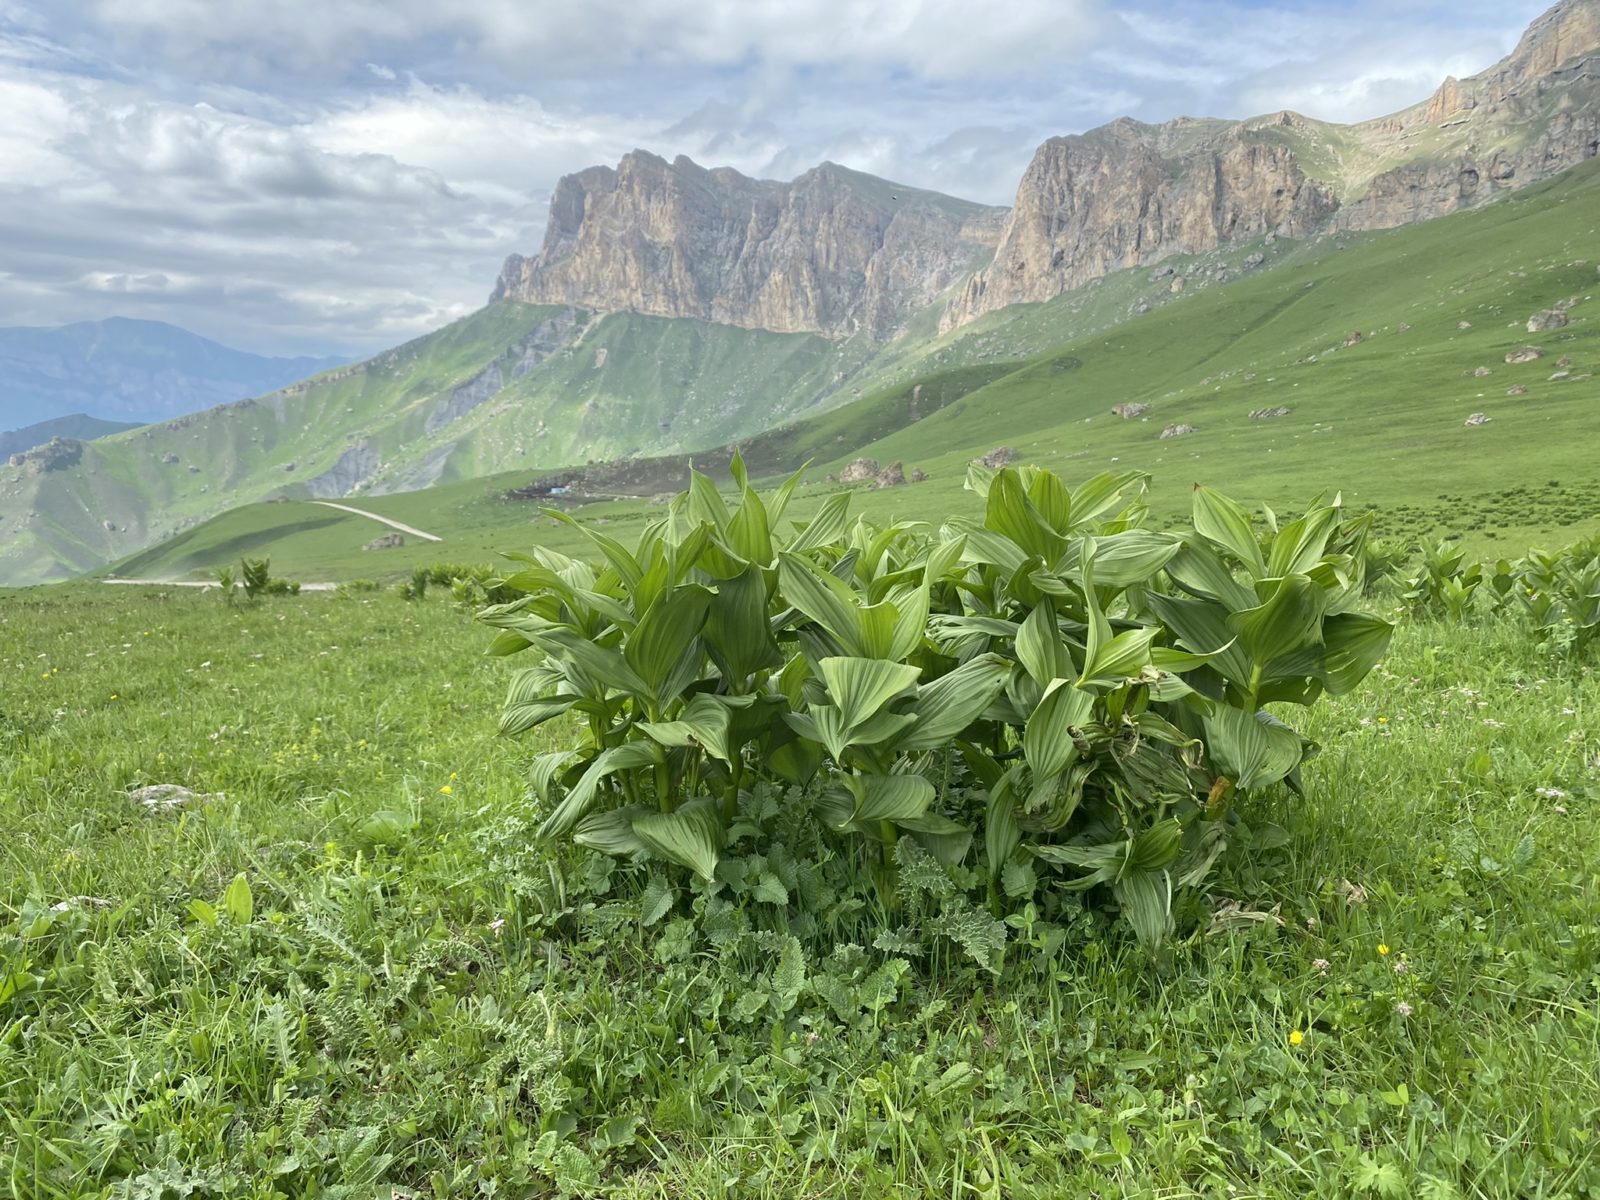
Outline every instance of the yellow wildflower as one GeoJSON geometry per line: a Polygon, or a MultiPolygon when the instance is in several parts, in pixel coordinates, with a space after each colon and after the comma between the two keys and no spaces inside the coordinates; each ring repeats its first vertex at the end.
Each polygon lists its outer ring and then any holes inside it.
{"type": "Polygon", "coordinates": [[[1377,950],[1380,956],[1386,956],[1390,953],[1390,949],[1388,945],[1381,942],[1377,947],[1377,950]]]}
{"type": "Polygon", "coordinates": [[[453,788],[448,784],[442,786],[439,790],[441,794],[448,795],[453,794],[453,788]]]}
{"type": "Polygon", "coordinates": [[[1304,1035],[1301,1030],[1295,1029],[1289,1035],[1289,1043],[1293,1046],[1298,1047],[1304,1042],[1304,1035]]]}

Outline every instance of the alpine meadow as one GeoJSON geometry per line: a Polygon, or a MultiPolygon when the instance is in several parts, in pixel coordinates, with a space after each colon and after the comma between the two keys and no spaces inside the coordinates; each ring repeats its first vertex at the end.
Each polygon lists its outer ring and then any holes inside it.
{"type": "MultiPolygon", "coordinates": [[[[1600,324],[1600,0],[1556,3],[1492,66],[1385,115],[1345,58],[1283,59],[1312,95],[1363,95],[1361,118],[1125,119],[1039,143],[1005,207],[824,162],[786,181],[648,152],[509,188],[472,140],[520,104],[526,136],[610,147],[607,79],[649,91],[712,78],[752,95],[658,128],[663,148],[713,127],[701,155],[742,164],[882,71],[930,101],[963,95],[965,58],[908,66],[862,25],[823,52],[719,2],[695,17],[654,1],[599,48],[578,17],[397,8],[382,35],[338,1],[251,17],[160,4],[91,16],[0,6],[0,88],[60,104],[17,111],[31,177],[66,219],[128,170],[118,256],[74,285],[75,322],[0,329],[0,416],[14,411],[0,491],[0,1195],[24,1200],[948,1197],[1600,1199],[1600,324]],[[373,330],[407,328],[450,283],[383,255],[421,252],[438,204],[461,216],[448,253],[509,256],[456,317],[377,355],[302,334],[393,290],[373,330]],[[107,297],[152,316],[258,314],[286,352],[254,355],[155,321],[102,316],[107,297]],[[281,292],[268,266],[220,266],[317,214],[329,229],[281,292]],[[172,172],[213,208],[197,225],[143,204],[144,172],[172,172]],[[537,186],[542,245],[500,243],[537,186]],[[785,116],[754,98],[776,87],[782,73],[814,106],[785,116]],[[89,152],[105,104],[124,150],[89,152]]],[[[1139,112],[1174,97],[1093,38],[1216,37],[1182,87],[1267,44],[1167,4],[1014,16],[1034,39],[1081,22],[1087,78],[1139,112]]],[[[41,223],[0,274],[0,299],[31,315],[70,261],[41,223]]],[[[1358,11],[1364,45],[1464,31],[1467,17],[1358,11]]],[[[896,38],[927,50],[940,5],[922,3],[896,38]]],[[[1230,65],[1231,97],[1248,105],[1275,76],[1230,65]]],[[[862,109],[839,154],[860,162],[875,119],[862,109]]],[[[1274,38],[1321,16],[1267,5],[1274,38]]]]}

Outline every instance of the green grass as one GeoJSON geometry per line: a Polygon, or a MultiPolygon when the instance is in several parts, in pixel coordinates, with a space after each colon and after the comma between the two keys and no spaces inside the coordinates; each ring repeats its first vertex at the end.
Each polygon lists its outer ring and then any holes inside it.
{"type": "Polygon", "coordinates": [[[32,1197],[355,1195],[880,1196],[1600,1196],[1600,871],[1600,674],[1544,657],[1516,622],[1403,627],[1387,664],[1357,694],[1314,710],[1306,796],[1262,795],[1246,819],[1283,830],[1223,862],[1205,908],[1180,914],[1181,940],[1153,962],[1124,933],[1049,890],[1015,920],[1003,975],[989,976],[947,951],[904,957],[869,889],[802,906],[839,871],[770,859],[796,904],[735,892],[710,908],[679,885],[666,914],[645,870],[538,844],[522,769],[538,746],[491,737],[507,668],[482,656],[488,633],[439,599],[407,604],[391,594],[304,596],[230,610],[213,595],[79,586],[7,594],[0,603],[0,859],[0,1193],[32,1197]],[[135,811],[125,790],[167,781],[221,796],[163,816],[135,811]],[[237,874],[249,881],[253,911],[229,917],[223,895],[237,874]]]}

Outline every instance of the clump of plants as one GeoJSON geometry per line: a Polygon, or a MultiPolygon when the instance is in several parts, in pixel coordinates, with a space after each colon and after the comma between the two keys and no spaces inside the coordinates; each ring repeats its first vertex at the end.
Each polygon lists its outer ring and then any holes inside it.
{"type": "Polygon", "coordinates": [[[300,583],[271,575],[270,558],[251,559],[241,558],[237,574],[230,565],[219,568],[215,576],[225,602],[230,605],[235,604],[241,591],[247,601],[255,601],[264,596],[299,595],[300,583]]]}
{"type": "Polygon", "coordinates": [[[1516,566],[1508,592],[1520,600],[1532,623],[1537,638],[1555,651],[1577,655],[1587,653],[1600,637],[1600,537],[1591,537],[1552,554],[1534,550],[1516,566]]]}
{"type": "Polygon", "coordinates": [[[511,680],[500,729],[514,735],[555,720],[571,729],[571,745],[535,758],[530,778],[547,811],[539,833],[628,859],[673,863],[716,890],[724,847],[751,834],[754,794],[800,807],[830,844],[876,878],[891,908],[907,863],[937,862],[955,882],[984,883],[995,914],[1037,874],[1120,913],[1146,944],[1168,936],[1176,895],[1199,886],[1241,828],[1240,803],[1279,783],[1298,789],[1298,767],[1315,748],[1278,714],[1354,688],[1384,656],[1393,626],[1361,608],[1368,518],[1347,519],[1336,499],[1282,526],[1271,516],[1259,527],[1228,497],[1197,487],[1189,527],[1162,533],[1144,528],[1146,476],[1104,473],[1071,489],[1055,474],[1032,467],[971,471],[974,513],[938,526],[850,521],[847,493],[828,498],[807,521],[785,521],[799,475],[762,495],[736,458],[731,502],[703,474],[629,547],[565,515],[596,547],[593,562],[537,548],[502,583],[518,597],[481,613],[499,631],[490,652],[535,658],[511,680]]]}

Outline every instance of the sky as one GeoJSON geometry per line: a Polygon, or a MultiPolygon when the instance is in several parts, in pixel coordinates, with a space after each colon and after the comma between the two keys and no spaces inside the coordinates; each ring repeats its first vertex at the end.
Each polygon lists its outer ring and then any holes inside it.
{"type": "Polygon", "coordinates": [[[1446,75],[1471,75],[1505,55],[1548,0],[1235,0],[1231,2],[1046,0],[511,0],[0,0],[0,325],[53,325],[117,315],[166,320],[255,353],[365,355],[437,328],[485,303],[505,255],[538,251],[550,194],[559,176],[640,148],[785,180],[824,160],[979,201],[1007,205],[1037,144],[1126,115],[1153,122],[1181,115],[1241,118],[1286,108],[1336,122],[1383,115],[1426,97],[1446,75]]]}

